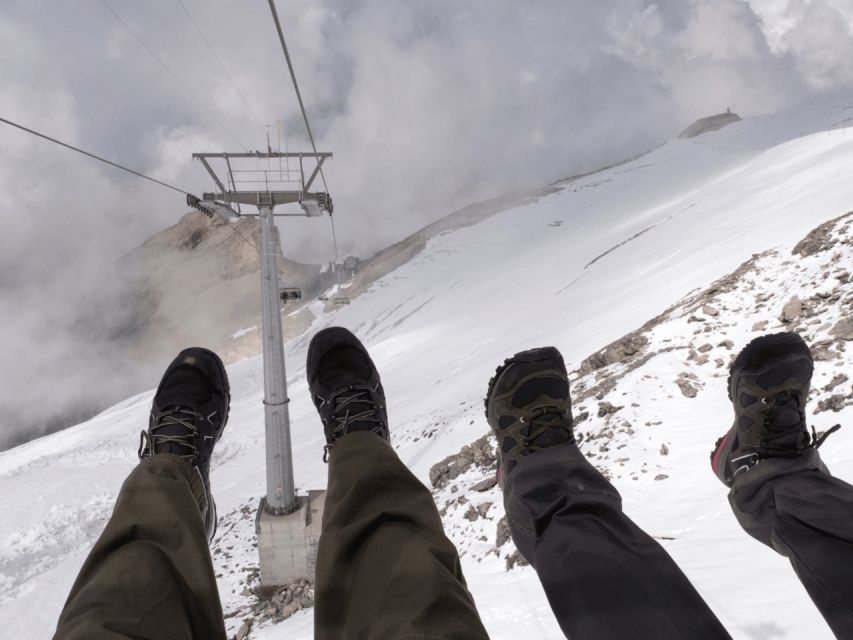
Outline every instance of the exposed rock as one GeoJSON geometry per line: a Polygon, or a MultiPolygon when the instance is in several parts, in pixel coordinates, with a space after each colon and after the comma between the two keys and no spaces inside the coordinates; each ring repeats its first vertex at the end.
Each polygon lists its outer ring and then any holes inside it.
{"type": "Polygon", "coordinates": [[[530,565],[517,549],[514,553],[506,558],[506,570],[508,571],[517,566],[521,567],[530,565]]]}
{"type": "Polygon", "coordinates": [[[718,347],[729,349],[733,349],[734,345],[733,341],[727,339],[723,341],[718,344],[718,347]]]}
{"type": "Polygon", "coordinates": [[[599,404],[598,417],[605,417],[614,414],[625,407],[622,406],[615,406],[611,403],[606,401],[599,404]]]}
{"type": "Polygon", "coordinates": [[[840,412],[847,404],[847,397],[840,394],[836,394],[819,401],[816,409],[815,414],[821,413],[827,411],[840,412]]]}
{"type": "Polygon", "coordinates": [[[847,382],[849,378],[846,374],[839,374],[834,376],[830,383],[823,387],[823,391],[831,391],[838,386],[847,382]]]}
{"type": "Polygon", "coordinates": [[[702,307],[702,312],[708,316],[715,317],[719,315],[719,310],[714,307],[707,304],[702,307]]]}
{"type": "Polygon", "coordinates": [[[706,353],[712,350],[713,346],[710,344],[705,343],[697,349],[701,353],[706,353]]]}
{"type": "Polygon", "coordinates": [[[832,232],[838,222],[852,215],[853,213],[848,213],[832,220],[826,222],[817,227],[807,234],[792,250],[792,254],[806,257],[829,249],[833,247],[835,243],[832,236],[832,232]]]}
{"type": "Polygon", "coordinates": [[[641,352],[648,345],[648,340],[645,336],[638,332],[633,332],[612,343],[596,353],[590,356],[581,363],[580,369],[582,373],[588,373],[612,364],[623,362],[641,352]]]}
{"type": "Polygon", "coordinates": [[[494,446],[491,439],[491,435],[487,434],[474,442],[463,447],[459,453],[449,456],[432,467],[429,473],[430,481],[435,488],[442,488],[446,486],[457,477],[475,465],[485,468],[492,468],[496,461],[494,446]]]}
{"type": "Polygon", "coordinates": [[[472,491],[483,492],[487,491],[491,489],[497,485],[497,475],[492,475],[470,487],[472,491]]]}
{"type": "Polygon", "coordinates": [[[479,512],[472,504],[463,516],[467,520],[472,522],[476,521],[479,517],[479,512]]]}
{"type": "MultiPolygon", "coordinates": [[[[145,311],[151,315],[145,320],[134,351],[158,362],[186,345],[202,343],[214,349],[229,363],[261,352],[259,332],[244,330],[258,323],[258,254],[255,246],[258,230],[258,218],[244,217],[232,223],[210,218],[199,212],[189,212],[178,223],[152,236],[126,258],[140,264],[141,281],[137,287],[146,301],[145,311]]],[[[279,238],[275,235],[276,254],[281,280],[302,290],[303,301],[291,303],[291,311],[296,310],[334,281],[326,282],[334,275],[321,273],[320,265],[303,264],[287,260],[281,253],[279,238]]],[[[284,325],[285,339],[303,333],[314,317],[307,308],[294,325],[292,316],[284,325]]]]}
{"type": "Polygon", "coordinates": [[[667,479],[669,476],[665,474],[657,474],[654,479],[655,481],[659,481],[667,479]]]}
{"type": "Polygon", "coordinates": [[[766,319],[765,321],[760,321],[755,323],[752,327],[752,332],[761,332],[765,331],[769,323],[766,319]]]}
{"type": "Polygon", "coordinates": [[[668,447],[664,442],[661,446],[660,451],[660,455],[665,456],[669,455],[669,449],[668,447]]]}
{"type": "Polygon", "coordinates": [[[679,388],[681,392],[685,397],[690,398],[695,398],[698,393],[698,389],[685,378],[681,377],[675,380],[675,383],[679,388]]]}
{"type": "Polygon", "coordinates": [[[288,618],[298,611],[313,606],[314,588],[313,583],[304,580],[273,590],[261,587],[255,589],[255,593],[258,599],[252,606],[252,612],[255,617],[248,620],[243,625],[248,624],[247,634],[255,622],[262,623],[268,621],[275,623],[280,622],[288,618]]]}
{"type": "Polygon", "coordinates": [[[785,304],[779,317],[780,321],[787,324],[792,322],[798,318],[802,312],[803,308],[802,303],[798,296],[795,295],[785,304]]]}
{"type": "Polygon", "coordinates": [[[236,640],[244,640],[248,635],[251,628],[253,619],[251,618],[243,622],[243,623],[238,630],[235,636],[236,640]]]}
{"type": "Polygon", "coordinates": [[[816,361],[828,361],[835,360],[839,354],[831,349],[829,343],[821,342],[811,346],[812,357],[816,361]]]}
{"type": "Polygon", "coordinates": [[[834,337],[848,341],[853,340],[853,320],[845,318],[835,324],[830,332],[834,337]]]}
{"type": "Polygon", "coordinates": [[[480,517],[485,518],[493,504],[492,502],[484,502],[477,507],[477,511],[480,517]]]}
{"type": "Polygon", "coordinates": [[[728,110],[726,112],[702,118],[693,123],[679,134],[679,138],[693,138],[709,132],[715,131],[742,119],[737,114],[728,110]]]}
{"type": "Polygon", "coordinates": [[[496,528],[496,539],[495,546],[499,548],[511,539],[510,530],[507,521],[506,516],[503,516],[498,522],[496,528]]]}

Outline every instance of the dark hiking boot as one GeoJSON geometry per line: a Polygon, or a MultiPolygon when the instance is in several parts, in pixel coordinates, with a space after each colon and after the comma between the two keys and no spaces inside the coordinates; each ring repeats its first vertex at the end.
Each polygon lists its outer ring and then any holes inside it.
{"type": "Polygon", "coordinates": [[[560,352],[555,347],[543,347],[518,353],[498,367],[494,376],[489,383],[485,404],[487,421],[495,433],[498,444],[498,479],[503,487],[503,480],[513,469],[521,459],[542,449],[575,441],[572,426],[571,404],[567,372],[560,352]]]}
{"type": "Polygon", "coordinates": [[[388,441],[389,433],[385,397],[378,372],[367,351],[360,341],[349,330],[339,327],[332,327],[319,332],[313,337],[308,350],[306,370],[311,396],[323,423],[327,444],[324,448],[324,463],[327,459],[335,442],[350,432],[359,431],[371,432],[388,441]]]}
{"type": "Polygon", "coordinates": [[[723,483],[731,487],[736,477],[768,458],[794,458],[810,447],[819,447],[828,435],[839,427],[835,427],[818,439],[813,429],[811,435],[806,427],[805,406],[808,398],[813,368],[813,360],[809,348],[800,336],[794,333],[779,333],[756,338],[743,349],[732,364],[728,382],[728,393],[734,407],[735,417],[733,426],[717,443],[711,454],[712,469],[723,483]]]}
{"type": "Polygon", "coordinates": [[[209,541],[215,534],[217,522],[215,503],[210,490],[209,473],[211,454],[226,425],[230,406],[230,388],[224,365],[216,354],[206,349],[196,347],[183,350],[166,369],[153,400],[148,430],[141,433],[139,456],[141,460],[157,454],[174,454],[188,461],[198,473],[205,489],[208,507],[202,515],[209,541]]]}

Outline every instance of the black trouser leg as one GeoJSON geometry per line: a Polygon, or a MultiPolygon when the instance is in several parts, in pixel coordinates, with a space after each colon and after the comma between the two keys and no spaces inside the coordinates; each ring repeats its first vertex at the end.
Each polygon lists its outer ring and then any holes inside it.
{"type": "Polygon", "coordinates": [[[509,526],[518,549],[536,570],[552,608],[563,631],[571,640],[622,640],[628,638],[709,640],[730,639],[729,635],[686,577],[660,545],[645,533],[622,512],[620,494],[586,459],[574,444],[549,448],[523,459],[505,479],[504,496],[509,526]]]}
{"type": "Polygon", "coordinates": [[[778,458],[765,460],[738,477],[729,496],[731,506],[739,522],[750,535],[789,559],[797,575],[837,638],[853,638],[853,486],[829,475],[816,450],[810,449],[797,459],[778,458]]]}

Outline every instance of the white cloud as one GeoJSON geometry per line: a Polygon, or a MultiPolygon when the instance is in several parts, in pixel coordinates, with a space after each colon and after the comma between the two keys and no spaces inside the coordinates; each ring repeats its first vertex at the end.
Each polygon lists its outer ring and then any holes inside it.
{"type": "Polygon", "coordinates": [[[818,89],[831,89],[853,82],[853,2],[829,2],[825,0],[790,0],[786,10],[789,27],[778,38],[780,50],[791,53],[796,63],[797,70],[810,85],[818,89]]]}
{"type": "MultiPolygon", "coordinates": [[[[377,0],[300,0],[279,5],[279,12],[320,148],[336,153],[326,172],[338,207],[337,221],[342,252],[367,255],[460,205],[517,188],[535,186],[635,154],[678,132],[693,119],[730,107],[745,116],[779,108],[853,84],[853,0],[628,0],[598,1],[435,0],[426,4],[377,0]]],[[[263,148],[267,140],[177,4],[108,0],[180,79],[180,86],[99,3],[57,3],[46,0],[8,0],[0,8],[1,69],[0,113],[198,193],[210,186],[205,171],[191,160],[191,152],[235,148],[229,134],[186,92],[187,88],[248,148],[263,148]]],[[[101,290],[116,258],[186,211],[181,197],[7,128],[0,128],[0,225],[0,309],[6,330],[0,340],[0,353],[14,353],[21,367],[0,369],[0,382],[12,397],[31,388],[34,374],[49,380],[57,352],[69,363],[92,360],[92,371],[101,365],[98,342],[80,336],[76,323],[101,290]]],[[[280,117],[292,149],[308,149],[301,119],[266,3],[184,0],[257,114],[272,125],[280,117]]],[[[288,222],[283,237],[291,258],[320,261],[330,258],[327,224],[288,222]]],[[[66,399],[85,386],[85,378],[64,367],[66,399]]]]}

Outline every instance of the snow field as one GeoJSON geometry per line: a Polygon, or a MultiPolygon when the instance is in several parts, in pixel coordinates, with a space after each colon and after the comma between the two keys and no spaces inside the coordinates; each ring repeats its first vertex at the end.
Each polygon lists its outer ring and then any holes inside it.
{"type": "MultiPolygon", "coordinates": [[[[582,447],[622,492],[626,512],[663,543],[737,640],[832,638],[786,561],[741,532],[728,508],[724,488],[709,471],[708,451],[730,424],[731,409],[725,395],[725,361],[754,335],[752,324],[765,319],[775,331],[780,308],[794,292],[807,299],[823,287],[849,297],[849,284],[823,278],[824,271],[851,267],[849,250],[792,260],[789,249],[815,226],[853,209],[853,130],[831,128],[846,111],[836,104],[744,121],[691,141],[676,140],[628,164],[561,184],[562,191],[470,227],[433,237],[425,250],[345,307],[327,315],[316,303],[317,320],[309,331],[286,345],[297,486],[303,490],[325,487],[326,467],[321,463],[323,435],[304,380],[305,351],[312,332],[335,323],[350,328],[365,341],[380,369],[388,398],[392,437],[402,458],[425,483],[432,465],[488,432],[481,403],[495,366],[518,350],[548,344],[558,345],[571,369],[592,353],[677,304],[650,333],[650,350],[674,347],[621,378],[604,399],[623,408],[604,418],[597,417],[598,401],[588,397],[575,408],[591,414],[577,429],[587,438],[612,429],[614,438],[588,440],[582,447]],[[721,315],[697,324],[678,304],[757,253],[775,249],[752,282],[713,301],[721,315]],[[695,376],[696,398],[686,398],[673,380],[683,373],[695,376]],[[712,345],[707,363],[686,359],[705,342],[712,345]]],[[[145,427],[152,391],[127,400],[86,423],[0,454],[0,492],[6,515],[0,522],[0,626],[5,637],[48,638],[84,556],[106,521],[122,480],[135,463],[138,431],[145,427]]],[[[243,592],[256,561],[253,518],[245,516],[264,492],[262,366],[258,356],[229,366],[233,395],[230,423],[213,463],[212,484],[223,521],[212,551],[230,634],[237,630],[252,599],[243,592]]],[[[494,529],[503,511],[498,489],[469,496],[472,504],[493,503],[486,516],[472,523],[462,517],[468,506],[447,509],[445,529],[460,549],[465,575],[493,638],[562,638],[531,568],[505,569],[510,546],[494,549],[494,529]]],[[[835,474],[853,481],[853,432],[842,428],[821,451],[835,474]]],[[[311,638],[314,612],[309,609],[278,625],[253,628],[251,638],[311,638]]],[[[851,349],[818,366],[815,388],[826,386],[836,372],[850,370],[851,349]]],[[[809,340],[824,339],[841,312],[841,301],[805,330],[809,340]]],[[[821,428],[852,417],[849,406],[838,413],[820,413],[812,420],[821,428]]],[[[475,470],[457,479],[457,494],[465,494],[486,472],[475,470]]],[[[440,507],[453,497],[449,488],[434,493],[440,507]]],[[[590,385],[600,372],[584,375],[590,385]]],[[[605,374],[619,376],[618,364],[605,374]]]]}

